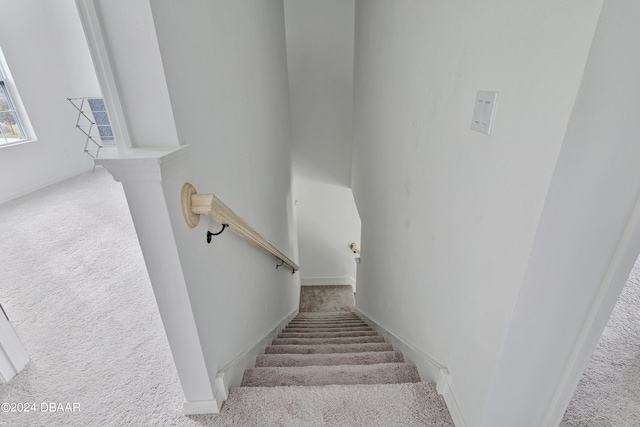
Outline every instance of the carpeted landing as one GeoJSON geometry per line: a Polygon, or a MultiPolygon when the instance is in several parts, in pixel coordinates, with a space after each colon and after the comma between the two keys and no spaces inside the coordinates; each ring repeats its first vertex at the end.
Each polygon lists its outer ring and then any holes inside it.
{"type": "Polygon", "coordinates": [[[446,427],[454,425],[442,397],[437,395],[435,385],[421,381],[416,365],[405,361],[402,353],[398,352],[353,312],[307,312],[298,314],[257,360],[255,368],[246,370],[240,387],[232,389],[215,425],[238,426],[428,426],[446,427]]]}

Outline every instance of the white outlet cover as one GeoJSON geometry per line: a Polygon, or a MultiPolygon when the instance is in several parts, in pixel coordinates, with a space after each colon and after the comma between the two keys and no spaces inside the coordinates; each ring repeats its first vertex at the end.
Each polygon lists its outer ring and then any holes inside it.
{"type": "Polygon", "coordinates": [[[477,94],[473,116],[471,127],[471,129],[490,136],[491,132],[498,95],[498,92],[486,91],[478,91],[477,94]]]}

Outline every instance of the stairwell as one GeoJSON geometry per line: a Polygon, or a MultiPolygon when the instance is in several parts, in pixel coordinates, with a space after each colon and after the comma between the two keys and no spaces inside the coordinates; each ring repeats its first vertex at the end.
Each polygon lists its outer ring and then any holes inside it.
{"type": "Polygon", "coordinates": [[[405,361],[402,353],[398,352],[353,312],[302,312],[297,315],[256,361],[255,368],[246,370],[240,387],[232,388],[216,425],[245,426],[449,426],[454,426],[443,399],[436,393],[435,384],[422,382],[415,364],[405,361]]]}

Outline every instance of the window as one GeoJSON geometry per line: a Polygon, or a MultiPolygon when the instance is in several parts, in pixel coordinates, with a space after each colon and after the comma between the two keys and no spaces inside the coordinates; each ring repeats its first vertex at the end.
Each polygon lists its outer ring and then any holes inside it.
{"type": "Polygon", "coordinates": [[[25,130],[21,118],[26,116],[22,114],[21,103],[10,76],[1,49],[0,51],[0,146],[16,144],[29,140],[28,134],[25,130]]]}

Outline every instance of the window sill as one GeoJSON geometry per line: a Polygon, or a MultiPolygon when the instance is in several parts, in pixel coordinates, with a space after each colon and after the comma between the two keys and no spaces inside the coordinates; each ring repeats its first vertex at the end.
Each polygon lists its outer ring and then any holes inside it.
{"type": "Polygon", "coordinates": [[[23,140],[12,142],[4,143],[0,143],[0,149],[8,147],[12,147],[14,146],[21,145],[37,141],[37,139],[26,139],[28,140],[23,140]]]}

